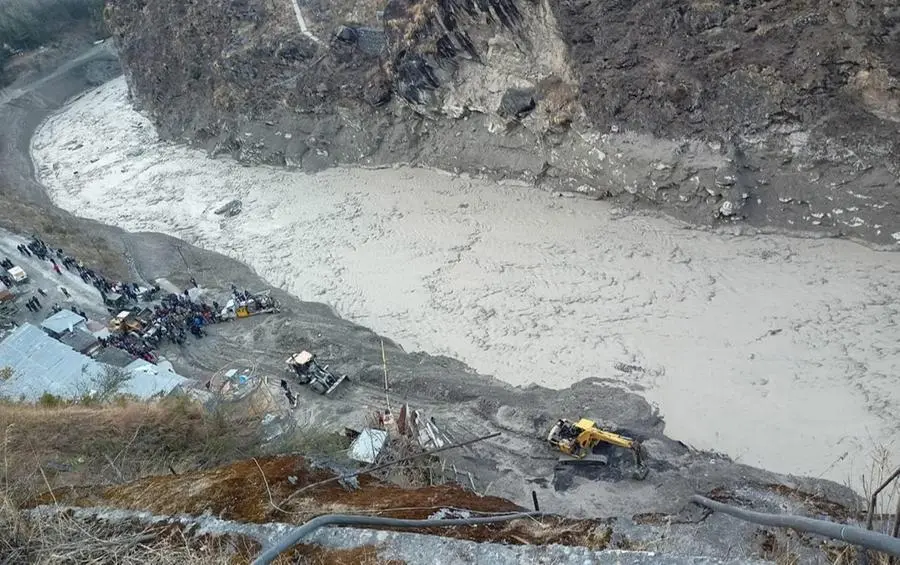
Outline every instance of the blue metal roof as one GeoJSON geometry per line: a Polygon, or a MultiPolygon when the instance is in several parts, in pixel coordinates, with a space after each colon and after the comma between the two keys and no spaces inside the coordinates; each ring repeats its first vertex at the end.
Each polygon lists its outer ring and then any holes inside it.
{"type": "Polygon", "coordinates": [[[177,387],[190,380],[175,373],[169,361],[161,360],[155,365],[142,359],[137,359],[124,368],[132,374],[132,378],[124,383],[121,388],[122,393],[135,395],[140,398],[148,398],[158,393],[167,394],[177,387]]]}
{"type": "Polygon", "coordinates": [[[67,309],[64,309],[54,314],[46,319],[41,323],[41,327],[55,334],[61,334],[69,331],[73,331],[78,325],[86,322],[85,318],[67,309]]]}
{"type": "MultiPolygon", "coordinates": [[[[84,355],[51,337],[37,327],[26,323],[7,336],[0,344],[0,368],[10,368],[13,374],[6,380],[0,379],[0,396],[16,400],[37,401],[45,392],[64,398],[73,398],[96,389],[96,383],[105,373],[109,366],[84,355]]],[[[142,360],[135,360],[125,368],[132,376],[119,387],[119,393],[135,395],[140,398],[148,398],[158,393],[166,394],[190,380],[175,373],[170,364],[163,360],[157,366],[142,360]]]]}
{"type": "Polygon", "coordinates": [[[23,398],[27,401],[37,401],[45,392],[62,397],[73,397],[88,391],[92,384],[104,371],[103,366],[95,361],[75,351],[70,347],[52,338],[35,326],[25,323],[0,342],[0,368],[11,368],[12,376],[6,380],[0,380],[0,395],[16,400],[23,398]]]}

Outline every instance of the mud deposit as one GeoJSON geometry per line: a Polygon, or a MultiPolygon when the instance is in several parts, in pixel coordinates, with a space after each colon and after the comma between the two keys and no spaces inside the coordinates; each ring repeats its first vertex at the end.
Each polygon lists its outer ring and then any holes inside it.
{"type": "Polygon", "coordinates": [[[457,177],[422,169],[336,169],[314,175],[207,159],[203,153],[159,141],[150,122],[132,110],[123,78],[84,95],[37,132],[32,147],[38,175],[57,205],[76,214],[132,230],[160,231],[246,262],[266,280],[304,299],[326,302],[348,318],[398,340],[407,349],[450,355],[512,384],[563,388],[588,377],[604,378],[645,395],[661,409],[669,435],[699,448],[722,451],[742,462],[775,470],[856,483],[873,447],[898,443],[900,345],[896,296],[900,295],[900,255],[872,251],[847,241],[708,233],[690,230],[661,219],[623,213],[603,203],[560,197],[528,188],[457,177]],[[232,198],[243,201],[240,215],[227,219],[213,212],[232,198]]]}

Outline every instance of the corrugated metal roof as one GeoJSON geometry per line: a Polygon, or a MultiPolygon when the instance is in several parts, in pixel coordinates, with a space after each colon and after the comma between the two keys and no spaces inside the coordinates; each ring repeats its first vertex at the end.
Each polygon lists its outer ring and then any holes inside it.
{"type": "Polygon", "coordinates": [[[61,342],[69,346],[76,351],[84,353],[93,347],[98,344],[98,340],[90,333],[81,329],[76,329],[72,332],[67,332],[59,338],[61,342]]]}
{"type": "Polygon", "coordinates": [[[136,358],[124,350],[114,347],[104,347],[94,358],[99,362],[118,367],[123,368],[132,363],[136,358]]]}
{"type": "Polygon", "coordinates": [[[158,393],[167,394],[177,387],[190,380],[177,374],[170,363],[161,358],[156,365],[138,358],[124,369],[132,374],[132,378],[124,383],[121,389],[121,393],[132,394],[141,398],[148,398],[158,393]]]}
{"type": "Polygon", "coordinates": [[[388,436],[386,431],[369,428],[365,428],[360,434],[351,444],[349,451],[349,457],[354,460],[366,463],[374,463],[386,443],[388,436]]]}
{"type": "Polygon", "coordinates": [[[73,331],[78,325],[86,322],[85,318],[67,309],[64,309],[54,314],[46,319],[41,323],[41,327],[57,335],[61,334],[67,331],[73,331]]]}
{"type": "Polygon", "coordinates": [[[104,373],[103,365],[75,351],[70,347],[52,338],[38,328],[30,324],[23,324],[0,343],[0,367],[9,367],[12,371],[12,376],[7,381],[0,381],[0,395],[16,400],[24,397],[27,401],[37,401],[45,392],[62,397],[73,397],[91,388],[91,383],[104,373]]]}
{"type": "MultiPolygon", "coordinates": [[[[0,395],[15,400],[37,401],[45,392],[64,398],[72,398],[96,389],[98,379],[103,377],[109,366],[81,354],[30,324],[23,324],[0,342],[0,368],[9,367],[13,373],[7,381],[0,380],[0,395]]],[[[189,380],[174,372],[170,363],[162,359],[157,366],[143,360],[134,360],[125,369],[133,376],[121,385],[119,392],[147,398],[159,393],[166,394],[189,380]]]]}

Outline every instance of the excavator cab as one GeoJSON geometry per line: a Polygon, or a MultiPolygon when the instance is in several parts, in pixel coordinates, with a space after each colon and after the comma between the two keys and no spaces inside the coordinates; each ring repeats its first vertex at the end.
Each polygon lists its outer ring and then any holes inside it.
{"type": "Polygon", "coordinates": [[[569,458],[577,462],[596,463],[606,464],[608,457],[594,454],[594,448],[603,443],[631,450],[641,478],[646,477],[646,470],[643,463],[640,442],[631,438],[598,428],[594,421],[583,418],[574,423],[565,419],[560,419],[551,429],[547,437],[548,443],[569,458]]]}

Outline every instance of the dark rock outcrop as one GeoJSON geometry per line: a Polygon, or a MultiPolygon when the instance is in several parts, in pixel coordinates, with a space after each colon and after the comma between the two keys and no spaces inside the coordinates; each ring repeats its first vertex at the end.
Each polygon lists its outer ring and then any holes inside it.
{"type": "Polygon", "coordinates": [[[578,0],[391,0],[386,4],[315,0],[240,0],[223,7],[212,0],[166,1],[110,0],[107,13],[136,103],[153,117],[164,136],[191,141],[244,160],[318,169],[340,163],[384,164],[402,162],[522,179],[545,187],[662,206],[670,214],[701,223],[742,223],[855,237],[889,245],[899,233],[900,151],[900,10],[887,0],[707,2],[578,0]]]}

